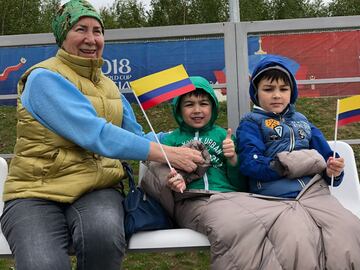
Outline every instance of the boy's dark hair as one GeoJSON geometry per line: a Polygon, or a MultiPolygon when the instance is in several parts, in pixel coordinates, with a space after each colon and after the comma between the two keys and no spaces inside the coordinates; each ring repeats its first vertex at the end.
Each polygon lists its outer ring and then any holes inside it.
{"type": "Polygon", "coordinates": [[[215,106],[214,101],[210,94],[203,89],[201,88],[196,88],[195,90],[184,94],[179,97],[179,99],[177,108],[177,112],[180,113],[180,105],[182,101],[182,99],[186,96],[193,96],[197,97],[205,95],[208,96],[208,97],[211,102],[213,108],[215,106]]]}
{"type": "Polygon", "coordinates": [[[260,81],[263,79],[268,79],[271,81],[269,82],[277,81],[280,79],[284,81],[285,85],[289,85],[291,88],[292,90],[292,82],[288,74],[287,74],[283,71],[279,69],[277,69],[273,68],[275,69],[270,69],[266,70],[258,75],[253,81],[253,82],[257,90],[260,81]]]}
{"type": "Polygon", "coordinates": [[[187,93],[181,96],[181,98],[186,95],[191,96],[193,95],[197,97],[205,94],[209,95],[204,89],[200,88],[196,88],[195,90],[187,93]]]}
{"type": "Polygon", "coordinates": [[[195,90],[187,93],[180,96],[179,103],[180,104],[183,98],[183,97],[188,96],[193,96],[197,97],[205,95],[208,96],[208,97],[214,107],[214,103],[213,99],[210,94],[205,91],[204,89],[200,88],[196,88],[195,90]]]}

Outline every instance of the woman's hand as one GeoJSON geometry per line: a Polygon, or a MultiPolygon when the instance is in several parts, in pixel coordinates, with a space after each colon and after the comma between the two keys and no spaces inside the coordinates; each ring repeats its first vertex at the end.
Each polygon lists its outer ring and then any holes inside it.
{"type": "Polygon", "coordinates": [[[197,164],[202,164],[204,161],[203,156],[202,158],[201,152],[187,147],[166,147],[166,152],[168,156],[170,163],[176,168],[181,169],[187,172],[192,172],[196,170],[197,166],[197,164]]]}
{"type": "Polygon", "coordinates": [[[237,155],[235,149],[235,145],[232,139],[231,138],[232,131],[230,128],[227,130],[227,134],[225,139],[224,139],[222,144],[224,156],[229,160],[230,164],[232,164],[234,167],[237,163],[237,155]]]}
{"type": "Polygon", "coordinates": [[[345,164],[344,165],[344,160],[343,158],[339,158],[329,157],[329,158],[327,161],[327,165],[326,172],[327,176],[331,177],[333,174],[335,178],[336,177],[340,175],[344,168],[345,164]]]}
{"type": "Polygon", "coordinates": [[[177,173],[175,169],[173,167],[167,177],[167,186],[174,191],[184,193],[182,192],[186,189],[186,185],[185,181],[181,175],[177,173]]]}
{"type": "MultiPolygon", "coordinates": [[[[166,154],[171,165],[179,169],[189,172],[196,170],[198,163],[203,164],[204,160],[200,152],[196,150],[185,147],[174,147],[163,145],[163,148],[166,154]]],[[[151,142],[150,145],[150,152],[148,158],[150,160],[165,163],[166,160],[162,152],[160,147],[157,143],[151,142]]]]}

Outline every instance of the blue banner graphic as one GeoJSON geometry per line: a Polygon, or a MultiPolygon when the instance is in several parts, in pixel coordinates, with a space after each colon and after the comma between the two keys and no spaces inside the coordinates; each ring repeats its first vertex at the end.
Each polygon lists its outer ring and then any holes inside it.
{"type": "MultiPolygon", "coordinates": [[[[209,39],[160,41],[129,43],[106,43],[103,56],[105,62],[102,68],[105,75],[112,79],[129,100],[133,102],[132,93],[125,90],[129,88],[129,82],[150,74],[181,64],[183,64],[190,76],[195,75],[203,76],[213,83],[217,82],[213,71],[219,70],[223,70],[225,65],[224,58],[224,43],[223,38],[213,38],[209,39]]],[[[0,48],[0,90],[0,95],[11,94],[16,94],[16,85],[21,75],[31,66],[56,54],[58,47],[55,45],[46,45],[42,46],[33,46],[11,47],[0,48]]],[[[0,100],[0,104],[12,105],[16,104],[16,100],[0,100]]]]}

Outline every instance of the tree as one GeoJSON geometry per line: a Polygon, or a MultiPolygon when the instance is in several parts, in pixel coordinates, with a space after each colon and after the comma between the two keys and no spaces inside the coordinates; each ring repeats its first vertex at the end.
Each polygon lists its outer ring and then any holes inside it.
{"type": "Polygon", "coordinates": [[[145,8],[143,4],[137,0],[116,0],[110,8],[101,8],[100,11],[101,17],[103,18],[104,24],[106,29],[121,28],[142,27],[146,25],[147,21],[146,22],[145,8]]]}
{"type": "Polygon", "coordinates": [[[345,16],[356,15],[360,15],[360,9],[359,0],[333,0],[329,5],[329,15],[332,16],[345,16]]]}
{"type": "Polygon", "coordinates": [[[243,21],[247,21],[266,20],[271,19],[271,16],[269,12],[270,8],[268,2],[263,0],[241,0],[240,3],[240,20],[243,21]]]}
{"type": "Polygon", "coordinates": [[[119,27],[115,16],[112,11],[108,8],[103,7],[101,8],[100,9],[100,13],[101,17],[103,20],[105,29],[112,29],[117,28],[119,27]]]}
{"type": "Polygon", "coordinates": [[[324,4],[323,0],[315,0],[307,5],[306,16],[307,17],[325,17],[329,16],[328,9],[326,5],[324,4]]]}
{"type": "Polygon", "coordinates": [[[179,25],[187,24],[187,21],[189,17],[188,10],[188,0],[151,0],[150,9],[147,13],[148,19],[148,25],[151,26],[179,25]]]}
{"type": "Polygon", "coordinates": [[[40,8],[40,0],[15,0],[11,1],[5,0],[0,0],[1,18],[1,34],[4,35],[15,34],[34,33],[39,32],[40,8]]]}
{"type": "Polygon", "coordinates": [[[229,15],[229,9],[228,0],[191,0],[188,4],[188,8],[189,10],[187,23],[204,23],[223,22],[228,21],[229,15]]]}
{"type": "Polygon", "coordinates": [[[113,17],[114,17],[118,27],[124,28],[137,27],[141,27],[146,25],[145,7],[142,3],[137,0],[116,0],[111,9],[113,17]]]}
{"type": "Polygon", "coordinates": [[[302,18],[306,17],[305,15],[306,11],[305,4],[308,3],[308,0],[303,1],[301,0],[271,0],[273,1],[269,1],[270,12],[272,20],[273,19],[287,19],[298,18],[302,18]]]}
{"type": "Polygon", "coordinates": [[[269,13],[272,19],[285,19],[302,18],[317,17],[328,16],[328,11],[325,5],[322,0],[317,0],[313,1],[309,0],[268,0],[268,4],[270,13],[269,13]]]}
{"type": "Polygon", "coordinates": [[[41,3],[40,8],[41,24],[39,24],[39,32],[52,32],[52,28],[51,25],[55,15],[57,11],[61,4],[61,0],[42,0],[41,3]]]}

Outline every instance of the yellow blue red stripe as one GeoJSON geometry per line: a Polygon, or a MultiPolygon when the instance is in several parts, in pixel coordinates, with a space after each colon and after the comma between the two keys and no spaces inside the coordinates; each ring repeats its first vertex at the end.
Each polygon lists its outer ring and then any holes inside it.
{"type": "Polygon", "coordinates": [[[195,86],[191,82],[189,78],[183,65],[181,65],[162,71],[152,74],[129,83],[137,97],[145,110],[150,108],[160,103],[175,97],[186,93],[191,91],[195,89],[195,86]]]}
{"type": "Polygon", "coordinates": [[[338,122],[338,126],[342,126],[348,124],[360,121],[360,95],[356,95],[351,97],[339,100],[338,122]]]}
{"type": "Polygon", "coordinates": [[[195,89],[190,80],[191,79],[185,79],[180,81],[179,81],[153,90],[149,92],[147,92],[143,94],[138,97],[144,109],[147,109],[160,103],[170,99],[177,96],[184,94],[195,89]]]}

